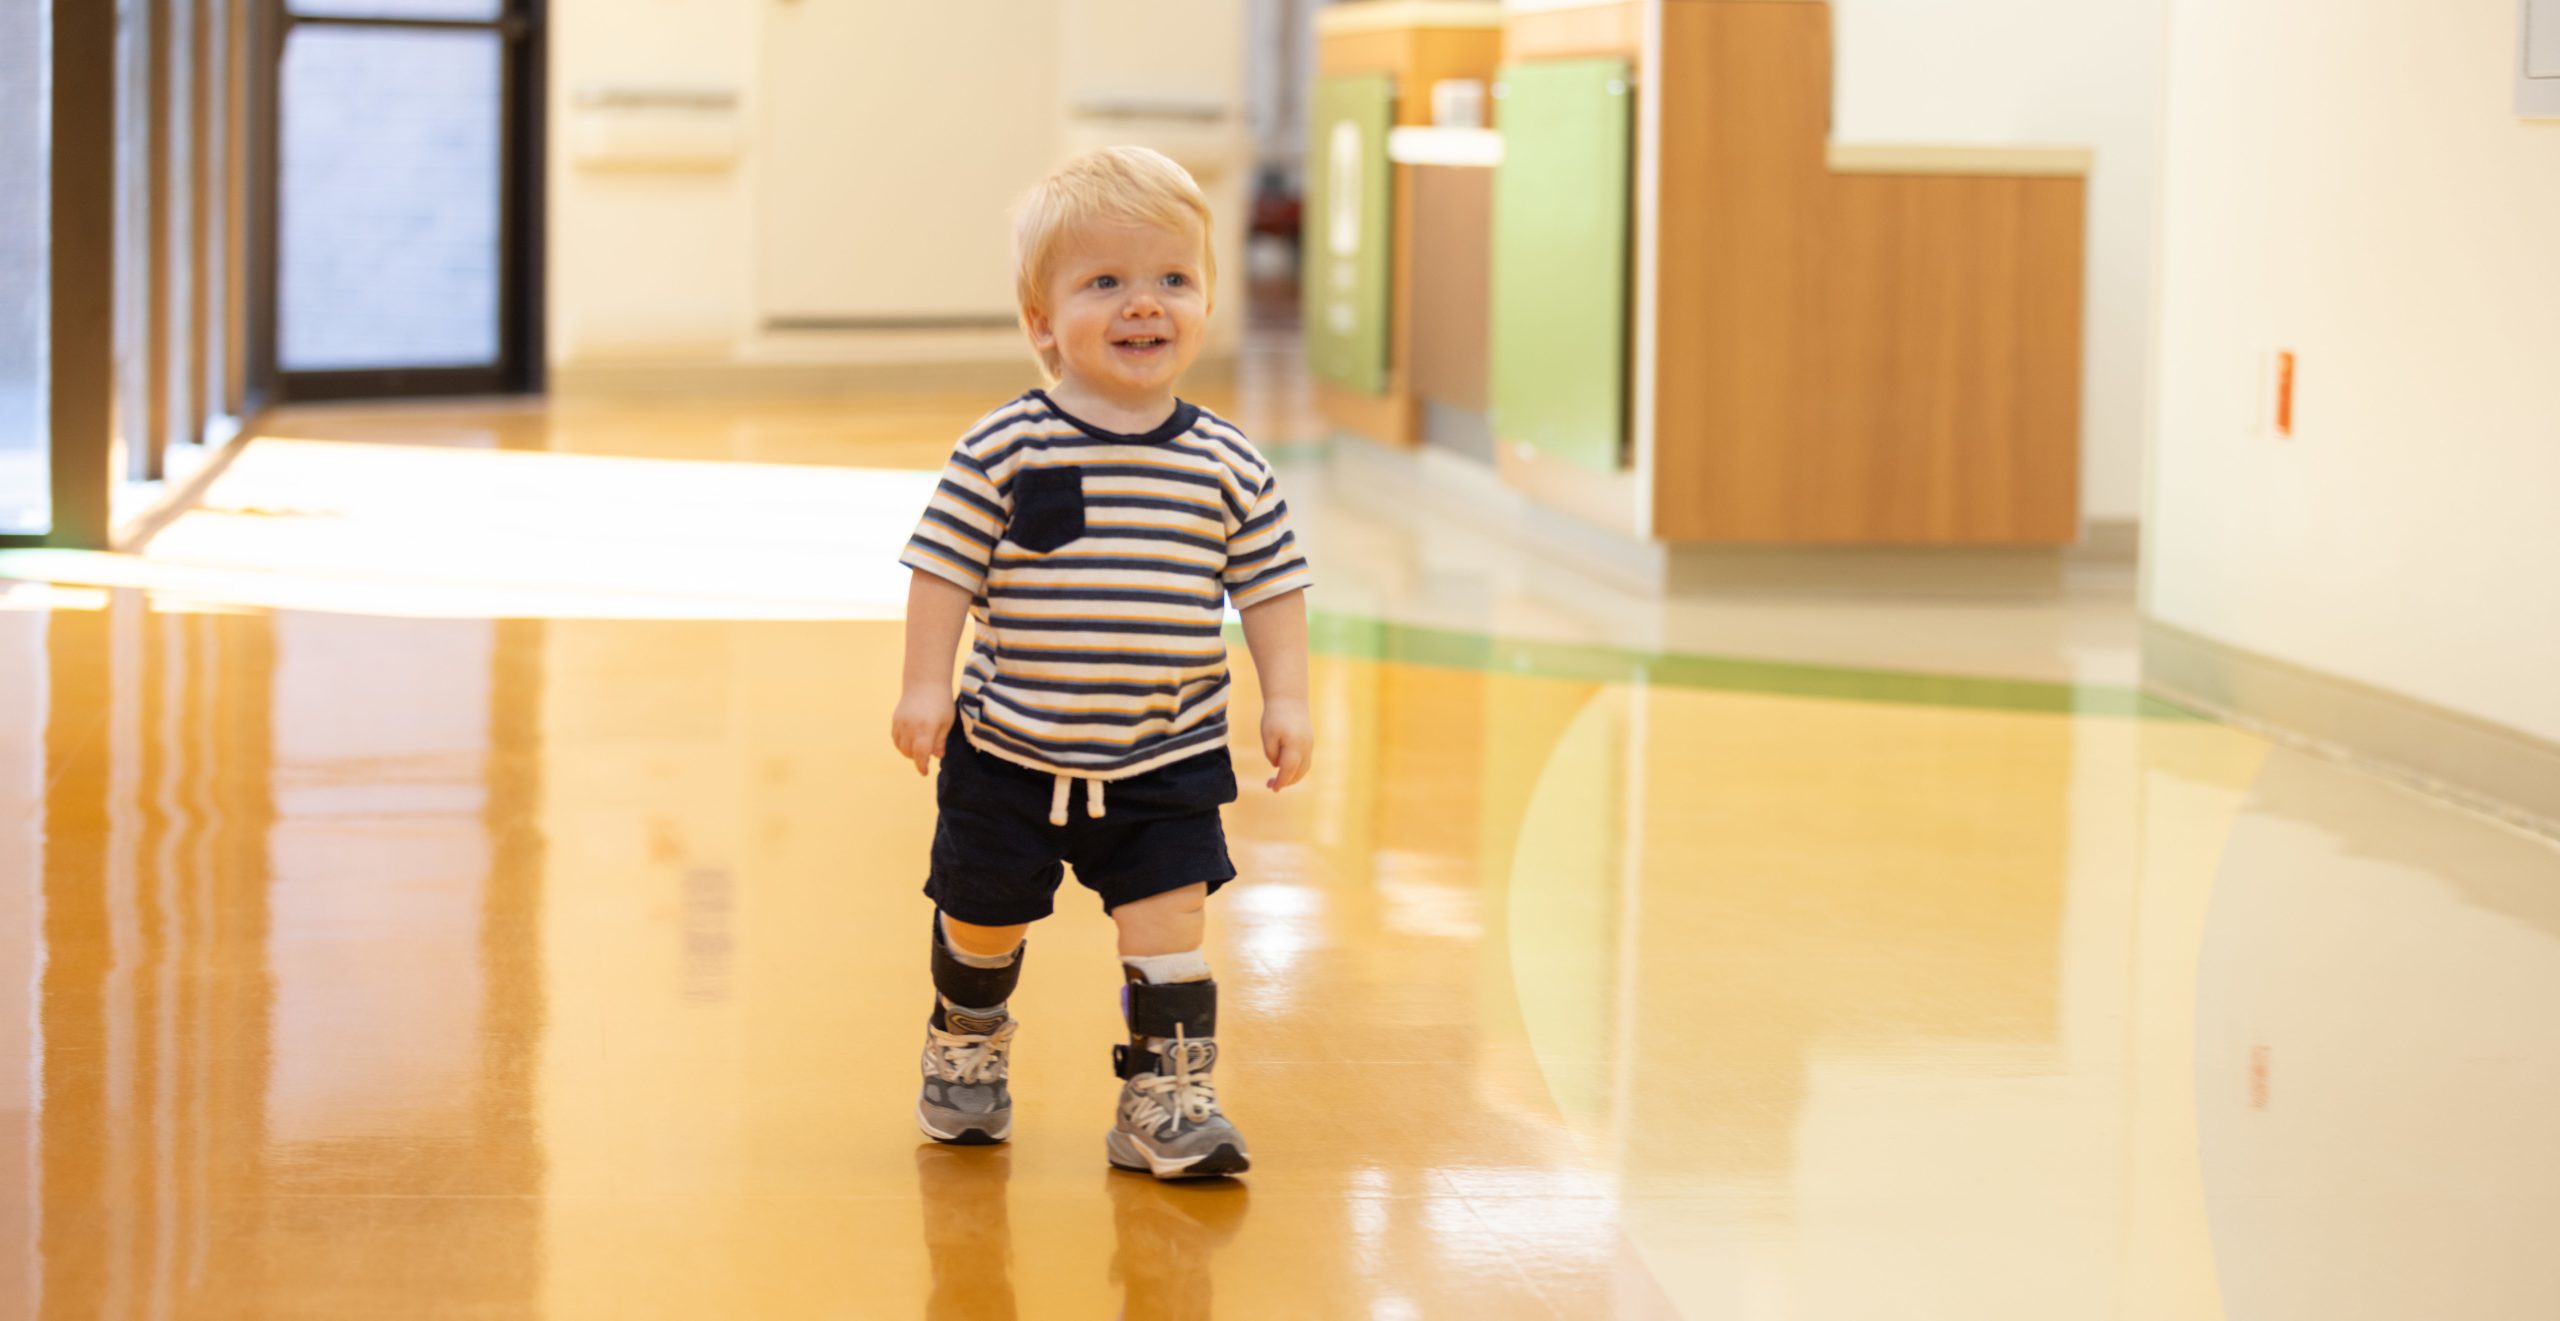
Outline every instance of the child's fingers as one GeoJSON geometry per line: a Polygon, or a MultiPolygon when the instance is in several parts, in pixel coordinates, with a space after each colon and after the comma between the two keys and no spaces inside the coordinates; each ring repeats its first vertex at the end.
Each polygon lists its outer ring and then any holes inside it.
{"type": "Polygon", "coordinates": [[[947,716],[936,721],[929,730],[920,730],[911,750],[920,776],[930,774],[932,758],[945,746],[953,721],[947,716]]]}
{"type": "Polygon", "coordinates": [[[1302,741],[1283,738],[1275,741],[1275,749],[1266,752],[1275,765],[1275,774],[1265,783],[1274,793],[1293,785],[1305,776],[1310,754],[1302,741]]]}

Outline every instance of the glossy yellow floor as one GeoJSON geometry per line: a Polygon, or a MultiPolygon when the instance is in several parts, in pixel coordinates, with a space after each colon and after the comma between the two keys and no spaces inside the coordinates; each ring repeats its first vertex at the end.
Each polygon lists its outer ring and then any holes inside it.
{"type": "Polygon", "coordinates": [[[1242,1184],[1167,1188],[1104,1168],[1116,983],[1108,926],[1081,893],[1032,936],[1009,1150],[923,1147],[909,1124],[922,1015],[929,788],[885,744],[899,632],[875,585],[759,588],[752,566],[866,556],[904,525],[752,536],[709,515],[682,538],[721,567],[675,591],[682,564],[574,563],[497,506],[390,511],[335,483],[382,480],[325,442],[372,441],[431,492],[505,461],[537,490],[614,489],[613,506],[547,514],[643,555],[682,460],[747,460],[721,481],[781,472],[887,508],[943,446],[958,401],[843,401],[642,411],[433,409],[304,416],[140,562],[10,560],[0,596],[0,1316],[844,1317],[2549,1318],[2560,1314],[2560,851],[2412,794],[2085,680],[2125,664],[2121,593],[2009,608],[1764,602],[1656,622],[1672,646],[1610,647],[1500,563],[1404,572],[1429,557],[1327,495],[1321,463],[1288,470],[1318,532],[1320,768],[1301,790],[1249,795],[1230,820],[1243,880],[1214,904],[1211,953],[1227,991],[1223,1091],[1258,1159],[1242,1184]],[[430,535],[449,516],[514,549],[495,562],[430,535]],[[785,452],[738,450],[758,426],[795,436],[785,452]],[[1913,676],[1961,652],[1970,674],[1913,676]]]}

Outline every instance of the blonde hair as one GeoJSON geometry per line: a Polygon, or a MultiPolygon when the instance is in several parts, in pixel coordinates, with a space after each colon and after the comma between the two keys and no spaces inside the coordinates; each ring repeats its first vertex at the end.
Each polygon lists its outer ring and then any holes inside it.
{"type": "MultiPolygon", "coordinates": [[[[1216,275],[1211,212],[1204,194],[1190,174],[1167,156],[1145,147],[1119,146],[1090,151],[1067,161],[1028,192],[1015,209],[1014,264],[1021,323],[1028,336],[1032,312],[1048,313],[1046,305],[1060,247],[1066,236],[1079,228],[1101,222],[1161,225],[1170,230],[1196,222],[1203,246],[1203,294],[1214,300],[1216,275]]],[[[1056,348],[1035,348],[1035,354],[1052,383],[1060,378],[1063,363],[1056,348]]]]}

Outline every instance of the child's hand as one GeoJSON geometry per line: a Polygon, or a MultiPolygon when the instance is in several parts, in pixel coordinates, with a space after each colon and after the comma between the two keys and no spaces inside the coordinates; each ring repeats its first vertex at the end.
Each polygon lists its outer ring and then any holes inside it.
{"type": "Polygon", "coordinates": [[[912,759],[920,776],[929,773],[932,758],[942,751],[953,722],[955,705],[951,691],[944,685],[910,686],[902,696],[893,714],[892,740],[901,755],[912,759]]]}
{"type": "Polygon", "coordinates": [[[1265,785],[1275,793],[1300,781],[1307,774],[1313,751],[1312,721],[1303,702],[1278,700],[1265,702],[1261,730],[1265,755],[1277,771],[1265,785]]]}

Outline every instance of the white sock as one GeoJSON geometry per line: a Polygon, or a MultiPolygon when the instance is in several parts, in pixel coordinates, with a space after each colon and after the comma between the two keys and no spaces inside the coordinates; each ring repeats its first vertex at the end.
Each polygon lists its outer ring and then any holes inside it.
{"type": "Polygon", "coordinates": [[[1123,965],[1139,973],[1144,981],[1153,984],[1181,983],[1209,980],[1212,975],[1203,951],[1195,949],[1176,953],[1145,956],[1122,956],[1123,965]]]}

